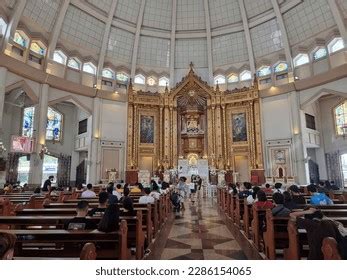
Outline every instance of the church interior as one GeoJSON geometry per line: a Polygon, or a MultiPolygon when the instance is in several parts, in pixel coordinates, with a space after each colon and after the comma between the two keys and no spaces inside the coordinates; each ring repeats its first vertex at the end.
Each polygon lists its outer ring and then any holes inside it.
{"type": "Polygon", "coordinates": [[[347,0],[20,0],[0,0],[0,259],[42,259],[209,260],[284,259],[299,260],[347,258],[347,0]],[[320,238],[314,238],[314,232],[322,232],[320,238]],[[337,229],[333,235],[326,227],[337,229]]]}

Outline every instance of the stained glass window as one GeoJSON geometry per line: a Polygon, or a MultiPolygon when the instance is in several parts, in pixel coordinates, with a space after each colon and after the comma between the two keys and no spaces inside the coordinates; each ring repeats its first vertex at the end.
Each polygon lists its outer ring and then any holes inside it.
{"type": "Polygon", "coordinates": [[[271,75],[271,67],[269,66],[263,66],[259,68],[257,72],[259,78],[260,77],[271,75]]]}
{"type": "Polygon", "coordinates": [[[326,48],[322,48],[318,49],[318,50],[314,52],[313,57],[314,60],[316,61],[326,57],[327,56],[327,52],[326,48]]]}
{"type": "Polygon", "coordinates": [[[233,74],[231,74],[228,78],[228,83],[235,83],[239,81],[239,79],[237,75],[233,74]]]}
{"type": "Polygon", "coordinates": [[[214,77],[214,82],[215,86],[217,84],[225,84],[225,77],[221,75],[218,75],[214,77]]]}
{"type": "Polygon", "coordinates": [[[40,46],[38,43],[34,42],[32,44],[31,42],[30,50],[33,52],[43,56],[45,55],[46,49],[40,46]]]}
{"type": "Polygon", "coordinates": [[[56,50],[53,55],[53,60],[58,63],[63,64],[65,65],[66,63],[67,57],[62,51],[58,50],[56,50]]]}
{"type": "Polygon", "coordinates": [[[336,38],[334,39],[330,42],[328,46],[330,54],[331,53],[333,53],[338,51],[344,48],[344,43],[342,38],[336,38]]]}
{"type": "Polygon", "coordinates": [[[68,61],[68,67],[78,70],[80,70],[81,64],[78,60],[74,58],[70,58],[68,61]]]}
{"type": "Polygon", "coordinates": [[[121,72],[119,73],[117,73],[116,78],[118,81],[126,83],[128,82],[128,76],[125,74],[121,72]]]}
{"type": "Polygon", "coordinates": [[[83,66],[83,71],[90,74],[95,75],[96,73],[96,67],[93,65],[95,64],[93,64],[89,62],[90,63],[85,63],[83,66]]]}
{"type": "Polygon", "coordinates": [[[336,131],[337,135],[345,135],[344,128],[347,128],[347,101],[345,101],[345,102],[337,106],[334,111],[335,115],[335,119],[336,131]]]}
{"type": "Polygon", "coordinates": [[[165,86],[169,84],[169,79],[165,77],[161,77],[159,80],[159,86],[165,86]]]}
{"type": "Polygon", "coordinates": [[[102,74],[103,77],[110,79],[114,79],[114,72],[112,70],[105,68],[107,69],[103,69],[102,74]]]}
{"type": "Polygon", "coordinates": [[[21,46],[25,48],[28,46],[28,39],[23,36],[23,35],[19,33],[21,32],[16,31],[14,35],[14,39],[13,37],[14,42],[15,42],[21,46]]]}
{"type": "Polygon", "coordinates": [[[134,81],[134,83],[139,84],[145,84],[145,78],[144,76],[139,74],[140,75],[136,75],[134,81]]]}
{"type": "Polygon", "coordinates": [[[309,63],[309,56],[306,54],[298,54],[294,59],[294,66],[296,67],[309,63]]]}
{"type": "Polygon", "coordinates": [[[149,77],[147,81],[148,85],[153,86],[157,83],[156,82],[154,78],[150,77],[149,77]]]}
{"type": "Polygon", "coordinates": [[[252,78],[251,72],[247,70],[243,71],[240,75],[240,80],[242,81],[251,80],[252,78]]]}
{"type": "Polygon", "coordinates": [[[274,71],[277,73],[288,71],[288,64],[283,62],[278,63],[274,68],[274,71]]]}
{"type": "Polygon", "coordinates": [[[61,114],[50,107],[48,107],[47,118],[46,136],[46,140],[51,140],[58,141],[61,139],[62,131],[62,121],[63,117],[62,114],[61,114]]]}
{"type": "Polygon", "coordinates": [[[22,131],[22,136],[31,137],[33,137],[33,135],[34,121],[35,107],[26,107],[28,108],[24,108],[23,112],[22,131]]]}

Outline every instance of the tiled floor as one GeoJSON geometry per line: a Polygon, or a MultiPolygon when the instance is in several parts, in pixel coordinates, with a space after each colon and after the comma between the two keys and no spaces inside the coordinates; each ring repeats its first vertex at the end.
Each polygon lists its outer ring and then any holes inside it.
{"type": "Polygon", "coordinates": [[[205,198],[194,203],[186,202],[186,210],[176,215],[173,225],[167,239],[160,257],[163,260],[173,259],[180,260],[200,260],[237,259],[246,259],[246,257],[228,229],[220,217],[217,211],[217,204],[210,199],[205,198]]]}

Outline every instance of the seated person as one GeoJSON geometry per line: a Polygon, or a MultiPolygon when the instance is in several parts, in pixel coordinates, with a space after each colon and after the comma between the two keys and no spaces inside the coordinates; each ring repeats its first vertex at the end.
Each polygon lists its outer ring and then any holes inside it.
{"type": "Polygon", "coordinates": [[[131,192],[134,193],[139,194],[143,194],[143,185],[140,183],[136,183],[134,187],[131,188],[131,192]]]}
{"type": "Polygon", "coordinates": [[[170,184],[164,181],[162,183],[161,193],[165,194],[169,191],[170,185],[170,184]]]}
{"type": "Polygon", "coordinates": [[[122,213],[123,216],[136,216],[136,211],[134,210],[133,203],[132,199],[128,196],[124,196],[126,197],[121,197],[123,198],[122,201],[123,212],[122,213]]]}
{"type": "Polygon", "coordinates": [[[255,201],[253,205],[254,205],[259,208],[271,208],[273,207],[273,203],[267,199],[266,193],[262,190],[259,190],[257,193],[257,201],[255,201]]]}
{"type": "Polygon", "coordinates": [[[249,205],[253,204],[256,200],[257,196],[257,194],[260,189],[258,186],[254,186],[252,190],[252,194],[247,197],[247,204],[249,205]]]}
{"type": "Polygon", "coordinates": [[[282,186],[282,183],[275,183],[273,191],[273,193],[278,193],[276,192],[283,193],[284,191],[282,188],[283,184],[282,186]]]}
{"type": "Polygon", "coordinates": [[[147,203],[153,204],[155,202],[155,198],[149,194],[151,194],[151,192],[150,188],[146,188],[144,189],[145,195],[141,196],[139,199],[139,203],[144,204],[149,204],[147,203]]]}
{"type": "Polygon", "coordinates": [[[252,194],[251,190],[252,186],[252,184],[248,182],[244,182],[243,184],[243,188],[241,188],[239,194],[239,198],[245,198],[252,194]]]}
{"type": "Polygon", "coordinates": [[[152,190],[150,194],[153,197],[157,200],[159,200],[160,196],[160,193],[158,184],[154,181],[152,181],[152,190]]]}
{"type": "Polygon", "coordinates": [[[98,226],[98,230],[102,232],[110,232],[117,231],[119,228],[119,217],[120,213],[119,208],[117,204],[110,204],[107,208],[98,226]]]}
{"type": "Polygon", "coordinates": [[[76,217],[70,220],[65,223],[64,228],[67,230],[89,230],[96,229],[97,225],[91,220],[86,218],[88,211],[89,204],[86,200],[82,200],[78,202],[76,211],[77,213],[76,217]]]}
{"type": "Polygon", "coordinates": [[[323,260],[323,254],[321,250],[323,239],[327,237],[333,237],[338,243],[340,254],[342,258],[347,258],[345,238],[341,234],[335,221],[328,219],[324,217],[322,212],[315,208],[311,207],[302,211],[294,212],[290,214],[291,219],[295,220],[298,228],[307,230],[307,238],[309,247],[309,251],[308,260],[323,260]]]}
{"type": "Polygon", "coordinates": [[[283,191],[284,201],[284,207],[288,208],[289,210],[298,209],[298,205],[297,204],[292,198],[291,194],[287,191],[285,191],[284,193],[283,191]]]}
{"type": "Polygon", "coordinates": [[[109,204],[115,204],[119,202],[117,201],[119,201],[117,196],[115,195],[114,194],[114,183],[112,182],[110,182],[107,186],[106,190],[109,196],[108,199],[109,204]]]}
{"type": "Polygon", "coordinates": [[[264,190],[263,188],[262,190],[267,194],[272,194],[273,192],[273,191],[270,184],[266,183],[265,186],[264,190]]]}
{"type": "Polygon", "coordinates": [[[81,198],[94,198],[96,197],[96,193],[92,190],[93,188],[92,184],[88,183],[90,184],[87,184],[87,190],[83,191],[81,195],[81,198]]]}
{"type": "Polygon", "coordinates": [[[237,195],[238,192],[237,187],[235,184],[231,183],[228,184],[229,193],[233,195],[233,196],[237,195]]]}
{"type": "Polygon", "coordinates": [[[125,188],[124,188],[123,192],[123,196],[121,198],[119,202],[123,202],[125,198],[129,198],[132,199],[129,197],[130,191],[131,190],[127,187],[125,188]]]}
{"type": "Polygon", "coordinates": [[[310,204],[313,205],[333,205],[333,202],[326,194],[317,192],[317,187],[314,185],[312,184],[306,187],[311,196],[310,199],[310,204]]]}
{"type": "Polygon", "coordinates": [[[273,216],[282,217],[288,217],[291,211],[287,208],[284,205],[284,197],[282,193],[278,192],[277,192],[273,194],[273,202],[275,205],[275,206],[272,210],[272,212],[273,216]]]}
{"type": "Polygon", "coordinates": [[[13,259],[14,249],[16,241],[16,236],[12,234],[3,232],[0,232],[0,260],[11,260],[13,259]]]}
{"type": "Polygon", "coordinates": [[[100,192],[99,195],[99,203],[98,207],[94,208],[93,209],[89,211],[88,215],[91,216],[102,216],[104,213],[107,207],[107,203],[108,199],[109,196],[107,192],[100,192]]]}
{"type": "Polygon", "coordinates": [[[122,194],[121,192],[122,186],[121,184],[117,184],[116,186],[116,190],[115,190],[111,193],[116,196],[119,202],[120,198],[121,200],[122,194]]]}
{"type": "Polygon", "coordinates": [[[40,187],[36,187],[32,196],[41,196],[41,188],[40,187]]]}
{"type": "Polygon", "coordinates": [[[291,194],[292,198],[293,201],[298,205],[304,205],[306,204],[306,200],[304,196],[300,193],[300,190],[298,186],[296,185],[291,185],[289,188],[289,193],[291,194]]]}

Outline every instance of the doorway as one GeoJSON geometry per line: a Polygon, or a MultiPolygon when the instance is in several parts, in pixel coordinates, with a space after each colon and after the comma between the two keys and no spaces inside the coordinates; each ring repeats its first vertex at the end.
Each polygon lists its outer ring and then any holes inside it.
{"type": "Polygon", "coordinates": [[[239,173],[239,182],[247,182],[250,180],[249,169],[248,158],[247,156],[243,156],[239,155],[241,156],[235,156],[235,171],[239,173]]]}
{"type": "Polygon", "coordinates": [[[53,184],[56,184],[58,169],[58,158],[50,155],[45,154],[43,162],[42,177],[42,183],[44,183],[44,181],[48,179],[49,176],[54,176],[53,184]]]}
{"type": "Polygon", "coordinates": [[[18,172],[17,181],[20,181],[20,184],[23,185],[27,183],[28,183],[29,179],[30,167],[30,157],[28,156],[20,156],[18,160],[18,172]]]}

